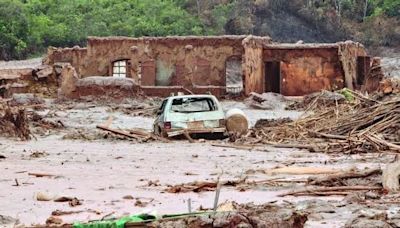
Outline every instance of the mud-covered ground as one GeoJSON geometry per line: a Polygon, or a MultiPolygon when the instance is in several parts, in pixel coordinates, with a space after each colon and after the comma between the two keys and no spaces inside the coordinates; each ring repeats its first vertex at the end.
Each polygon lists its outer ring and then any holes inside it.
{"type": "MultiPolygon", "coordinates": [[[[379,224],[382,213],[393,217],[399,215],[399,205],[395,204],[381,206],[359,203],[348,197],[336,196],[315,197],[307,196],[291,196],[279,197],[278,194],[299,188],[310,175],[284,174],[274,174],[268,171],[274,168],[287,166],[316,167],[337,170],[348,170],[352,168],[379,168],[395,158],[393,154],[373,154],[331,155],[294,149],[282,149],[267,147],[257,150],[253,150],[218,147],[212,144],[225,142],[226,140],[190,142],[180,140],[168,143],[156,142],[141,142],[117,138],[94,127],[104,122],[113,115],[112,128],[130,129],[139,128],[152,129],[153,116],[137,116],[120,108],[138,104],[132,101],[118,106],[112,103],[72,102],[58,104],[47,99],[46,109],[35,111],[49,121],[62,122],[65,128],[44,130],[33,128],[36,138],[29,141],[22,141],[6,138],[0,138],[0,152],[5,158],[0,159],[0,215],[7,216],[17,219],[23,224],[44,224],[54,211],[74,211],[78,213],[59,216],[65,222],[97,220],[107,216],[119,216],[144,212],[155,212],[159,214],[187,212],[189,198],[193,211],[203,208],[212,208],[215,196],[215,191],[172,193],[166,191],[170,186],[195,181],[216,181],[219,176],[221,181],[235,181],[246,179],[246,183],[260,183],[240,187],[222,186],[219,202],[232,201],[239,203],[249,203],[264,204],[270,202],[277,205],[290,204],[297,210],[309,213],[306,227],[342,227],[356,216],[364,216],[369,224],[379,224]],[[56,198],[61,196],[76,197],[82,205],[71,206],[68,202],[37,201],[38,194],[48,198],[56,198]],[[50,174],[50,177],[36,177],[31,173],[50,174]]],[[[236,107],[243,109],[252,125],[260,118],[298,118],[303,112],[279,110],[270,111],[250,109],[240,102],[226,101],[222,103],[225,109],[236,107]]]]}

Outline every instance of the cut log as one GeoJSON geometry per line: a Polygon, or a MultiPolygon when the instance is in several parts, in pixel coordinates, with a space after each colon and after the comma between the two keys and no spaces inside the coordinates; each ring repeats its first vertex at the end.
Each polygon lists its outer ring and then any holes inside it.
{"type": "Polygon", "coordinates": [[[247,118],[243,111],[239,109],[230,109],[226,114],[226,128],[229,133],[233,133],[236,134],[241,135],[245,134],[248,130],[249,125],[248,122],[247,118]]]}

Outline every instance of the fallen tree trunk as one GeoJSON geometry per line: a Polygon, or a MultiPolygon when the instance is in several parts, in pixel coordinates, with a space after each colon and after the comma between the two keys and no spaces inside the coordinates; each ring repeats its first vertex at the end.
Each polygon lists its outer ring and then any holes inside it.
{"type": "Polygon", "coordinates": [[[322,192],[345,191],[354,191],[373,190],[382,190],[382,188],[381,187],[365,186],[339,186],[335,187],[318,187],[308,188],[300,190],[297,190],[281,194],[277,195],[280,197],[285,197],[283,196],[302,194],[307,193],[322,192]]]}
{"type": "Polygon", "coordinates": [[[346,179],[355,178],[367,177],[375,174],[379,174],[381,173],[381,169],[367,169],[369,170],[359,171],[352,171],[344,173],[339,173],[327,176],[321,177],[309,177],[308,182],[308,184],[313,185],[325,185],[323,184],[339,181],[346,179]]]}

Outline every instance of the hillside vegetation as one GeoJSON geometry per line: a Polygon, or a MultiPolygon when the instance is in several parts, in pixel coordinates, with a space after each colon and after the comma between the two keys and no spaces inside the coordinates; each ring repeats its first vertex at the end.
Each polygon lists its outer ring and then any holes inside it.
{"type": "Polygon", "coordinates": [[[269,35],[276,41],[293,42],[300,40],[307,42],[334,42],[339,40],[352,39],[362,42],[368,46],[393,46],[400,45],[400,0],[241,0],[99,0],[0,0],[0,59],[7,60],[24,58],[44,52],[48,46],[64,46],[85,45],[87,36],[134,36],[203,35],[242,34],[269,35]]]}

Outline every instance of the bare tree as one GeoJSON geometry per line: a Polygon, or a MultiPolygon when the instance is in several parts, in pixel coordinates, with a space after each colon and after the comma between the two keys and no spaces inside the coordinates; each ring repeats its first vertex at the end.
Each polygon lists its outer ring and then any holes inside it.
{"type": "Polygon", "coordinates": [[[336,11],[339,19],[339,23],[341,21],[342,7],[342,0],[334,0],[335,6],[336,11]]]}
{"type": "Polygon", "coordinates": [[[340,17],[341,15],[342,1],[343,0],[334,0],[335,7],[336,11],[337,12],[340,17]]]}
{"type": "Polygon", "coordinates": [[[363,15],[363,21],[364,21],[367,15],[368,3],[370,2],[367,0],[365,0],[364,8],[363,15]]]}
{"type": "Polygon", "coordinates": [[[197,12],[199,19],[201,15],[200,16],[201,12],[201,8],[200,3],[201,0],[196,0],[197,8],[197,12]]]}

